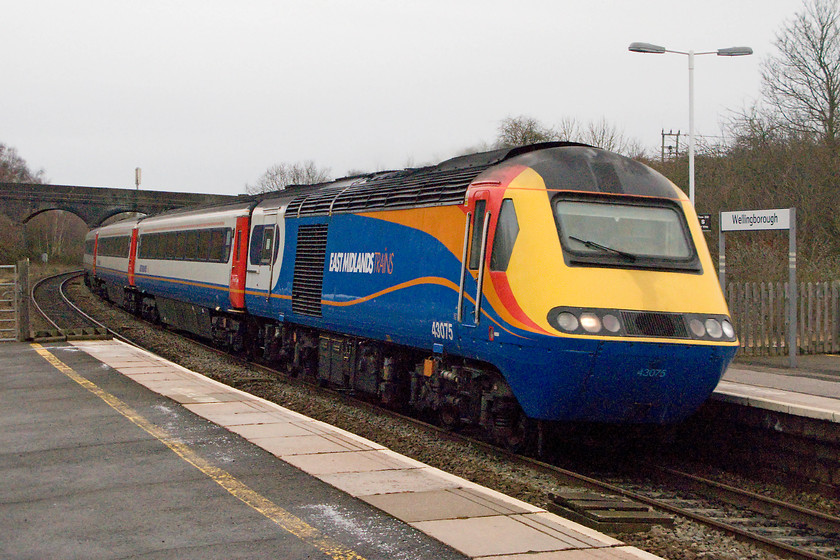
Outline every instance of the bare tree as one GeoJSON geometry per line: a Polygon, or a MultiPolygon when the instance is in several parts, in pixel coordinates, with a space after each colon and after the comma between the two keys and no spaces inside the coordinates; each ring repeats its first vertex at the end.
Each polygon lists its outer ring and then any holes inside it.
{"type": "Polygon", "coordinates": [[[779,51],[762,62],[762,94],[770,106],[774,108],[785,130],[791,135],[810,137],[821,142],[836,152],[840,146],[840,38],[840,7],[837,0],[805,0],[802,10],[777,33],[775,45],[779,51]]]}
{"type": "Polygon", "coordinates": [[[560,141],[581,142],[634,157],[642,155],[644,150],[640,143],[634,139],[629,138],[615,125],[610,123],[603,117],[599,120],[583,124],[573,117],[566,116],[554,127],[547,127],[535,119],[523,116],[513,118],[509,117],[501,122],[496,144],[500,147],[515,147],[534,143],[550,141],[560,141]]]}
{"type": "Polygon", "coordinates": [[[276,164],[266,170],[258,179],[254,185],[246,184],[245,189],[248,194],[256,194],[280,190],[290,185],[300,185],[320,183],[331,179],[330,169],[318,167],[312,160],[300,162],[276,164]]]}
{"type": "Polygon", "coordinates": [[[556,133],[550,128],[546,127],[534,118],[521,115],[517,117],[507,117],[499,125],[496,145],[500,147],[515,147],[542,142],[556,140],[556,133]]]}
{"type": "Polygon", "coordinates": [[[632,157],[641,157],[644,153],[644,149],[638,140],[627,137],[619,127],[607,121],[605,117],[601,117],[601,119],[583,124],[572,117],[564,117],[554,129],[556,138],[563,141],[580,142],[632,157]]]}
{"type": "Polygon", "coordinates": [[[29,168],[25,160],[18,155],[16,149],[0,142],[0,182],[35,183],[43,183],[44,170],[34,172],[29,168]]]}
{"type": "MultiPolygon", "coordinates": [[[[44,170],[33,172],[28,166],[25,160],[19,156],[15,148],[0,143],[0,182],[31,183],[43,183],[44,170]]],[[[0,216],[0,262],[5,263],[12,262],[26,255],[26,244],[24,227],[20,224],[15,223],[4,216],[0,216]]]]}
{"type": "Polygon", "coordinates": [[[66,262],[80,262],[82,257],[84,238],[88,228],[80,218],[69,212],[58,210],[43,212],[33,218],[25,225],[27,253],[37,258],[46,255],[47,260],[52,261],[56,260],[66,262]]]}

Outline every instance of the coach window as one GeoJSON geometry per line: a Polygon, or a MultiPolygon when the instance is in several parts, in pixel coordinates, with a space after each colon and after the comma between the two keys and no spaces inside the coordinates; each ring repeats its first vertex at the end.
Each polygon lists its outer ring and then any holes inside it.
{"type": "Polygon", "coordinates": [[[471,246],[469,264],[470,269],[477,269],[479,266],[482,238],[485,215],[486,200],[478,200],[475,204],[475,211],[473,221],[471,246]]]}
{"type": "Polygon", "coordinates": [[[224,262],[225,244],[225,230],[218,228],[216,228],[208,231],[210,239],[209,242],[210,247],[209,260],[212,262],[224,262]]]}
{"type": "Polygon", "coordinates": [[[491,271],[506,271],[512,254],[513,247],[519,232],[518,222],[513,202],[511,199],[505,199],[502,203],[496,229],[491,258],[490,267],[491,271]]]}
{"type": "MultiPolygon", "coordinates": [[[[228,228],[223,230],[224,234],[225,243],[224,244],[224,253],[221,262],[228,262],[230,258],[232,242],[233,244],[233,238],[234,238],[232,229],[228,228]]],[[[239,242],[240,234],[237,230],[236,240],[237,238],[236,249],[236,259],[238,263],[239,257],[239,242]]]]}
{"type": "Polygon", "coordinates": [[[165,238],[165,254],[167,260],[173,260],[177,258],[177,234],[174,232],[167,232],[163,234],[165,238]]]}
{"type": "Polygon", "coordinates": [[[162,243],[163,239],[161,234],[151,234],[143,236],[148,239],[144,243],[148,243],[148,258],[157,259],[162,259],[163,257],[162,243]]]}
{"type": "Polygon", "coordinates": [[[174,255],[176,260],[184,260],[187,250],[186,236],[184,232],[176,232],[175,236],[176,242],[175,248],[176,247],[174,255]]]}
{"type": "Polygon", "coordinates": [[[197,261],[202,259],[200,251],[198,230],[192,230],[185,232],[186,241],[185,256],[184,254],[186,260],[197,261]]]}
{"type": "Polygon", "coordinates": [[[210,261],[211,241],[211,230],[207,229],[198,230],[198,258],[202,261],[210,261]]]}

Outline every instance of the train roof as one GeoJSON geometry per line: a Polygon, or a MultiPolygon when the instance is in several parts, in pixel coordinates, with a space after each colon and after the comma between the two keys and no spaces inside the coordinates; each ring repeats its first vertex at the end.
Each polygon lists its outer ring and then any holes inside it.
{"type": "Polygon", "coordinates": [[[379,173],[310,186],[292,188],[274,195],[291,200],[286,211],[287,216],[309,216],[458,204],[463,203],[470,184],[485,170],[508,161],[530,167],[542,175],[548,189],[668,198],[679,198],[679,191],[664,176],[644,165],[629,158],[584,144],[571,142],[549,142],[513,148],[502,149],[456,157],[434,166],[379,173]]]}
{"type": "Polygon", "coordinates": [[[463,203],[468,186],[484,171],[493,166],[517,156],[543,149],[587,145],[571,142],[550,142],[514,148],[507,148],[456,157],[434,166],[385,172],[318,185],[318,188],[301,193],[293,198],[286,211],[286,216],[326,215],[340,213],[434,206],[463,203]]]}

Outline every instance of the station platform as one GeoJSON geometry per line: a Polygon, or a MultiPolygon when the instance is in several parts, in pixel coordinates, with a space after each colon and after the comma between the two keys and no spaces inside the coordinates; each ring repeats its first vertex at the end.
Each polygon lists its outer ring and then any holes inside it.
{"type": "Polygon", "coordinates": [[[733,362],[724,375],[714,392],[712,399],[813,419],[840,423],[840,355],[824,354],[798,357],[798,368],[785,367],[788,357],[776,357],[754,358],[733,362]]]}
{"type": "Polygon", "coordinates": [[[397,454],[377,444],[214,381],[144,351],[114,340],[48,344],[0,344],[0,507],[0,558],[217,558],[352,559],[621,560],[656,560],[655,556],[553,514],[397,454]]]}

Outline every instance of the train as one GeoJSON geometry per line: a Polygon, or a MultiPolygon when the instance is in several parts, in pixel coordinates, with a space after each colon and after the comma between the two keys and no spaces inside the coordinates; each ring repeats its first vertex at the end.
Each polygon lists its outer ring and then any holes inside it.
{"type": "Polygon", "coordinates": [[[510,448],[521,448],[544,424],[665,426],[678,424],[695,412],[713,391],[739,345],[694,208],[683,192],[664,176],[640,162],[592,146],[570,142],[551,142],[460,156],[432,166],[366,174],[237,199],[229,204],[181,209],[118,222],[91,230],[85,239],[85,281],[92,290],[137,315],[210,340],[217,345],[297,375],[397,407],[431,415],[447,427],[473,426],[510,448]]]}

